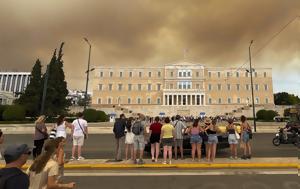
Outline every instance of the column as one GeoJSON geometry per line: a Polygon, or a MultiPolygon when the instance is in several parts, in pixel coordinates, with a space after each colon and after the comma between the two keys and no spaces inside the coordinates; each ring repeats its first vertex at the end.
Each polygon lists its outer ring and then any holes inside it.
{"type": "Polygon", "coordinates": [[[202,106],[203,105],[202,96],[201,94],[200,96],[200,105],[202,106]]]}
{"type": "Polygon", "coordinates": [[[205,102],[204,95],[201,95],[201,99],[203,103],[203,107],[206,103],[205,102]]]}
{"type": "Polygon", "coordinates": [[[181,105],[180,101],[179,100],[179,95],[177,93],[177,105],[181,105]]]}
{"type": "Polygon", "coordinates": [[[13,91],[16,92],[17,92],[17,83],[19,75],[16,75],[15,81],[15,85],[13,91]]]}
{"type": "Polygon", "coordinates": [[[6,79],[5,84],[4,91],[6,91],[6,88],[8,84],[8,79],[9,75],[6,75],[6,79]]]}
{"type": "Polygon", "coordinates": [[[181,95],[181,105],[183,105],[183,95],[181,95]]]}
{"type": "Polygon", "coordinates": [[[167,94],[167,105],[169,105],[169,94],[167,94]]]}

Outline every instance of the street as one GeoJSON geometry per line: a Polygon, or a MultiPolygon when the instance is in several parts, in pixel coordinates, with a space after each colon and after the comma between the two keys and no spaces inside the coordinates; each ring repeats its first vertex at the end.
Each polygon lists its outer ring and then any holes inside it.
{"type": "MultiPolygon", "coordinates": [[[[252,140],[253,152],[253,157],[298,157],[298,152],[296,147],[292,144],[283,144],[278,147],[273,146],[272,141],[274,134],[268,134],[258,133],[254,135],[254,139],[252,140]]],[[[83,157],[90,159],[112,159],[114,156],[114,138],[112,134],[90,134],[88,140],[85,141],[85,145],[83,149],[83,157]]],[[[3,148],[9,144],[18,143],[26,143],[33,146],[33,142],[32,135],[28,134],[19,134],[17,135],[5,135],[5,141],[3,145],[3,148]]],[[[229,157],[229,149],[225,149],[223,150],[218,150],[217,157],[229,157]]],[[[70,156],[71,150],[71,141],[69,140],[66,147],[67,158],[71,157],[70,156]]]]}
{"type": "Polygon", "coordinates": [[[79,176],[68,176],[63,180],[68,181],[73,181],[77,183],[75,188],[84,189],[102,189],[100,188],[119,189],[123,188],[132,189],[152,189],[156,188],[167,189],[234,189],[295,189],[300,188],[299,179],[296,175],[286,174],[251,174],[251,172],[244,174],[234,174],[226,175],[226,172],[219,174],[216,172],[215,174],[199,175],[157,175],[141,176],[134,174],[130,176],[113,176],[109,175],[105,176],[91,176],[83,174],[79,176]]]}

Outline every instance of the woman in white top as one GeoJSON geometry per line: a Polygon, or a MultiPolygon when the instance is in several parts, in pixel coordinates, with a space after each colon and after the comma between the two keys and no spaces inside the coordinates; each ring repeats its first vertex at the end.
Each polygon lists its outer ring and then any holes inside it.
{"type": "Polygon", "coordinates": [[[42,189],[53,188],[60,189],[64,188],[69,189],[74,188],[75,184],[74,182],[69,183],[67,184],[63,184],[58,181],[59,171],[59,165],[57,161],[54,156],[56,156],[55,155],[59,149],[59,145],[58,140],[50,140],[46,142],[43,153],[35,159],[28,171],[28,173],[30,180],[30,185],[29,189],[42,189]]]}
{"type": "Polygon", "coordinates": [[[66,128],[72,129],[72,125],[65,120],[65,116],[61,115],[57,118],[56,126],[55,124],[56,130],[56,138],[58,137],[62,137],[66,138],[67,136],[66,128]]]}

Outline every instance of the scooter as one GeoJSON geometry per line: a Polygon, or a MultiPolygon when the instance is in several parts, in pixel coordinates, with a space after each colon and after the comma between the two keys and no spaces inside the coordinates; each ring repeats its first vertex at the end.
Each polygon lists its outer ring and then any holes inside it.
{"type": "Polygon", "coordinates": [[[283,128],[279,128],[279,129],[278,133],[276,133],[274,138],[273,138],[272,142],[274,146],[279,146],[281,144],[294,144],[294,145],[299,147],[300,145],[300,141],[299,137],[300,137],[298,133],[288,133],[287,136],[288,136],[286,141],[284,138],[284,134],[283,133],[284,129],[283,128]]]}

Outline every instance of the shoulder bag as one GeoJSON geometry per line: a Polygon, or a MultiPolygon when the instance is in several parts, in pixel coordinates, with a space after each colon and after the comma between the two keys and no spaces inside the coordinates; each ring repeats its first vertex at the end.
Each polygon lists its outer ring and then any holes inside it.
{"type": "Polygon", "coordinates": [[[81,126],[80,121],[79,123],[79,119],[77,119],[77,121],[84,135],[84,139],[87,139],[87,134],[86,134],[81,126]]]}
{"type": "Polygon", "coordinates": [[[36,126],[34,127],[38,130],[37,131],[44,135],[44,139],[48,139],[49,138],[49,134],[47,132],[43,132],[36,126]]]}

